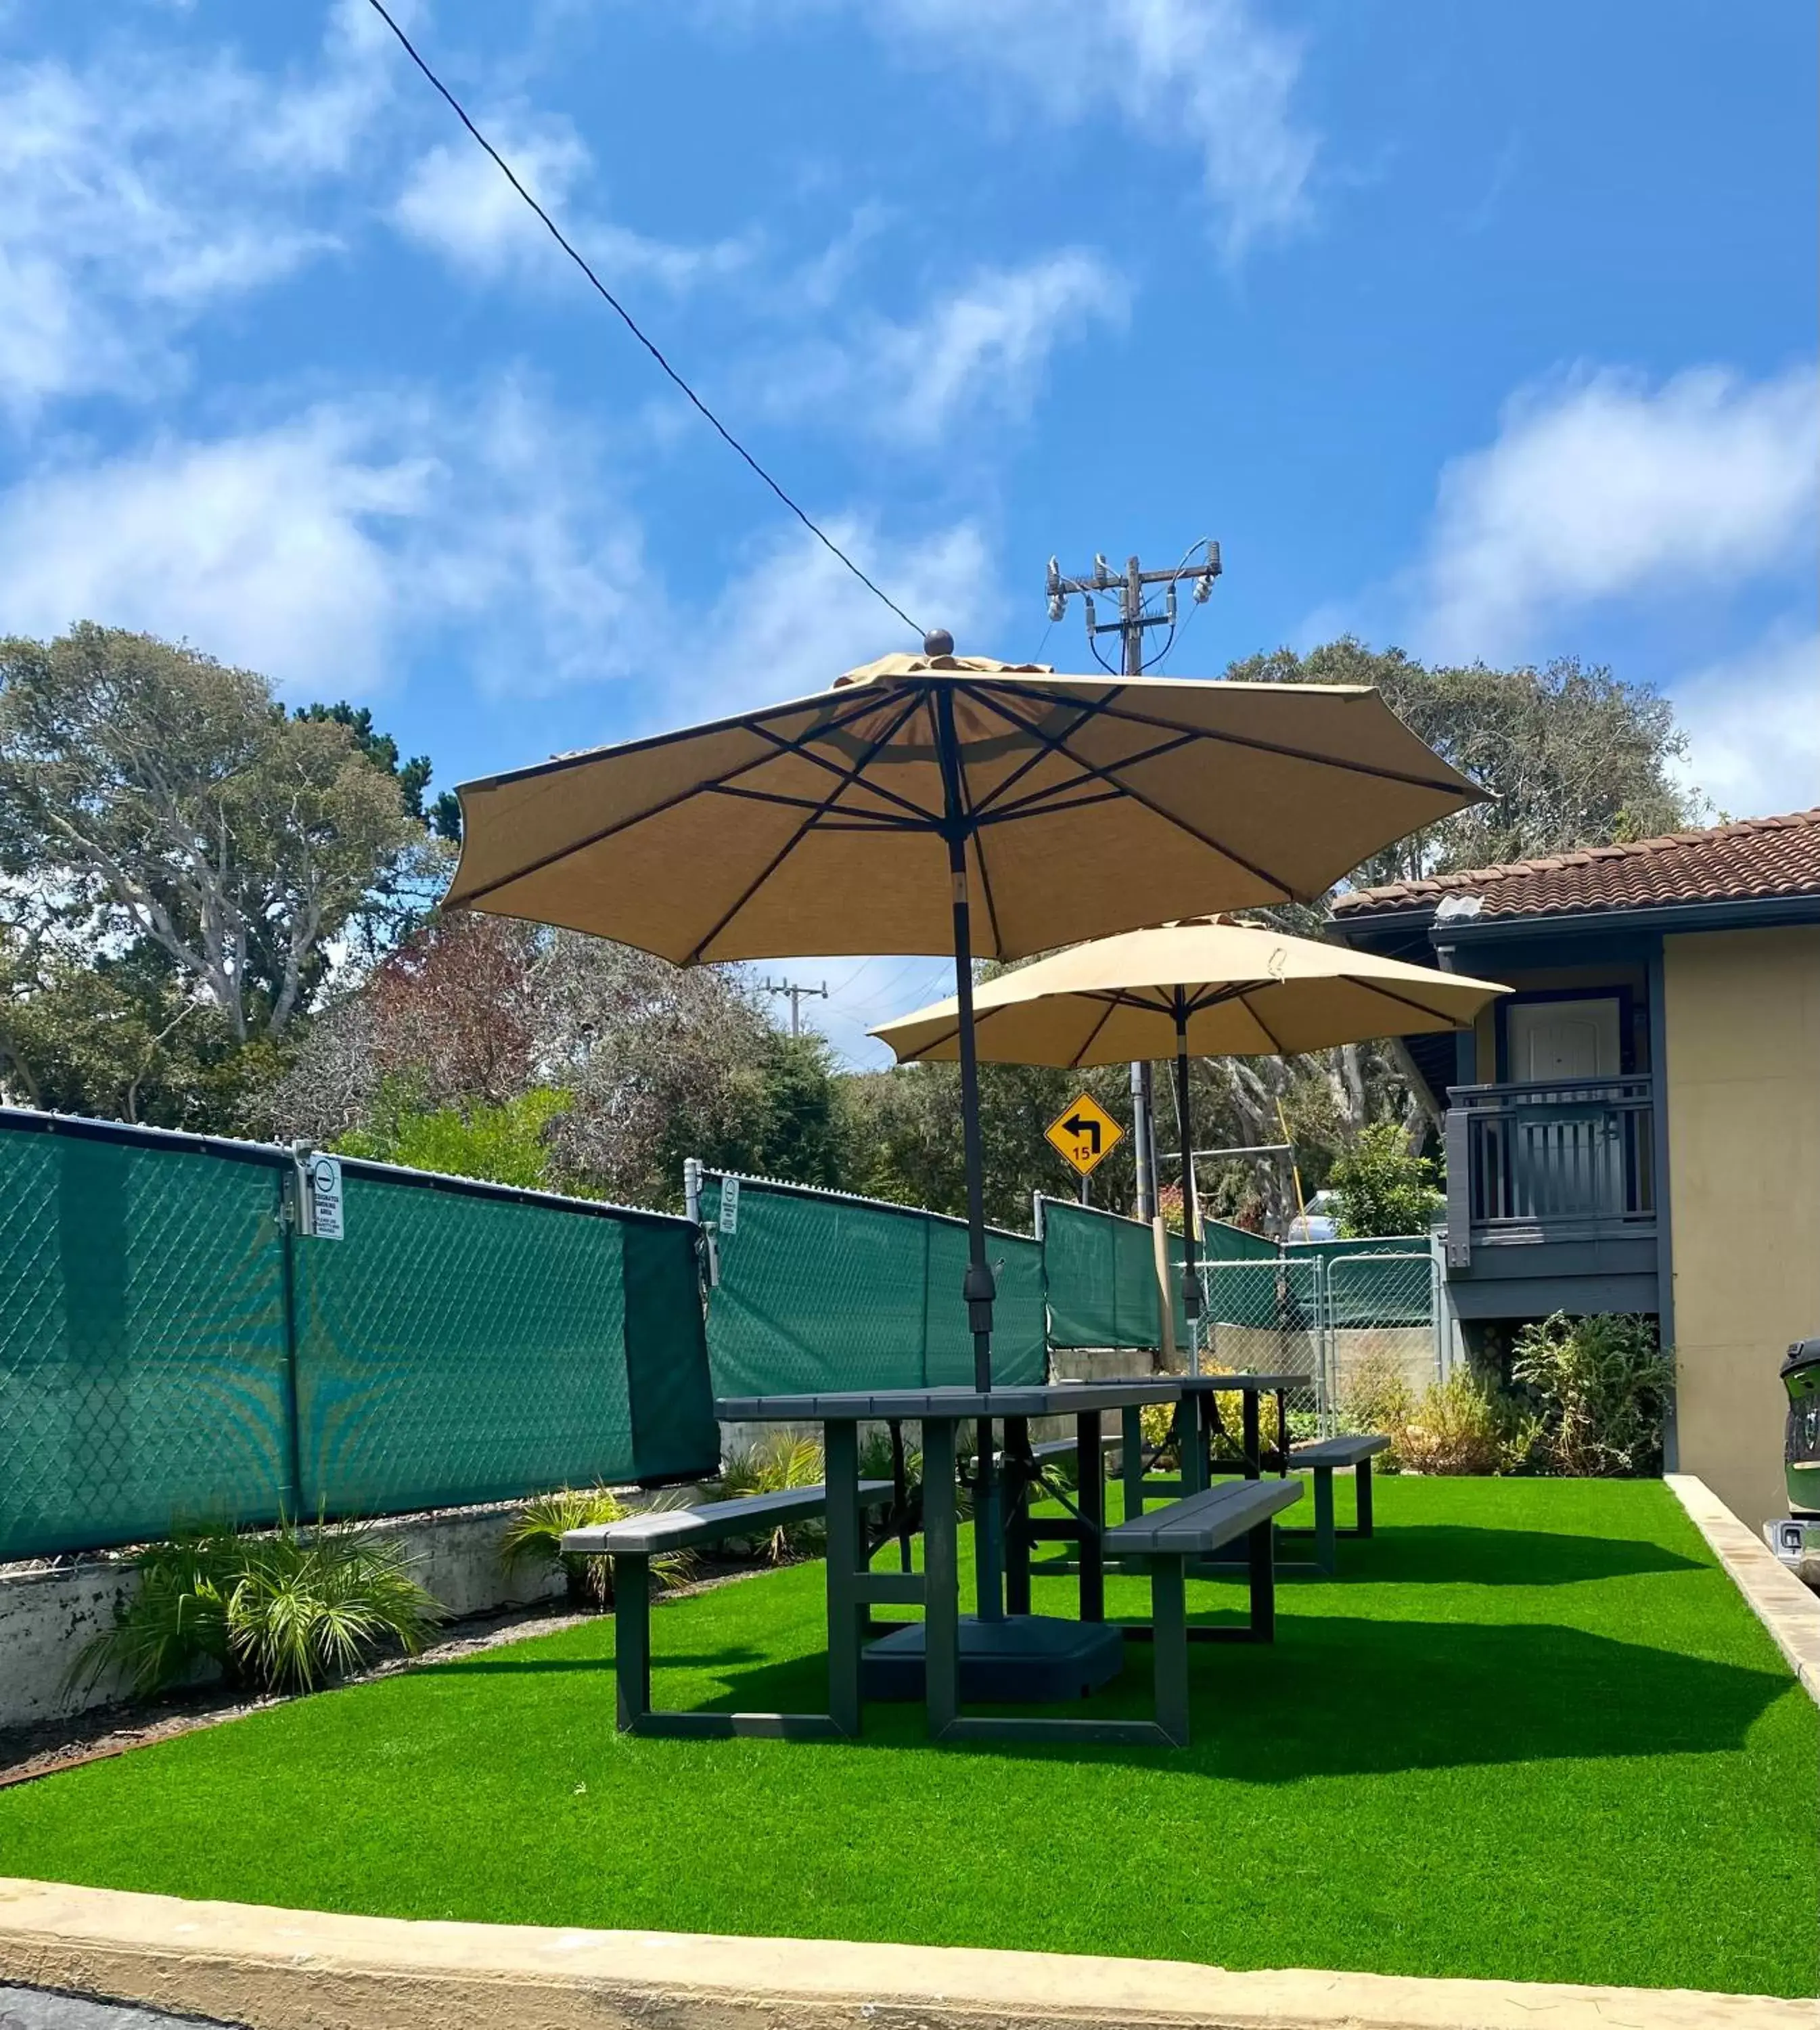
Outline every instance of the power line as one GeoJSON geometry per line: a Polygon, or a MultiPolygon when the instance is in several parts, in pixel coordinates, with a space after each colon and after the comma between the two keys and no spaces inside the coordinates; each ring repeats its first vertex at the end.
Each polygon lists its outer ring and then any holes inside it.
{"type": "Polygon", "coordinates": [[[369,0],[369,5],[386,24],[412,61],[561,247],[666,375],[723,441],[823,547],[921,639],[925,631],[836,544],[730,431],[675,369],[599,277],[425,61],[381,0],[369,0]]]}

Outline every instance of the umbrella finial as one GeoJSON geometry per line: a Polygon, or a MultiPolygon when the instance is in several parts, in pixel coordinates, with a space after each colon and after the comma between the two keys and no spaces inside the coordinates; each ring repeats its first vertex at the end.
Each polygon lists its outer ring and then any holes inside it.
{"type": "Polygon", "coordinates": [[[953,656],[954,652],[954,642],[953,636],[947,630],[938,628],[927,631],[924,636],[923,648],[925,655],[931,659],[953,656]]]}

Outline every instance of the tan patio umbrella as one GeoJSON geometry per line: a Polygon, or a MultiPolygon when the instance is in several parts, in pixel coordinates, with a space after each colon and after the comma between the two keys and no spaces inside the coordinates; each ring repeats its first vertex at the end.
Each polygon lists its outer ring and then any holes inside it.
{"type": "Polygon", "coordinates": [[[955,954],[971,1262],[964,1281],[978,1385],[990,1386],[992,1279],[986,1258],[976,1076],[968,1008],[974,955],[1010,957],[1176,916],[1316,895],[1387,843],[1481,798],[1484,793],[1435,755],[1368,689],[1057,675],[1047,667],[957,656],[938,633],[920,656],[891,656],[852,672],[828,691],[682,731],[575,754],[462,786],[462,855],[448,901],[606,935],[682,963],[840,953],[955,954]]]}
{"type": "MultiPolygon", "coordinates": [[[[1079,944],[975,987],[971,1001],[975,1054],[990,1061],[1077,1067],[1174,1054],[1183,1149],[1185,1240],[1184,1303],[1191,1319],[1200,1310],[1188,1065],[1190,1056],[1292,1054],[1379,1038],[1470,1028],[1480,1009],[1507,987],[1252,926],[1206,920],[1164,925],[1079,944]]],[[[959,1054],[960,1004],[949,998],[874,1028],[901,1062],[955,1058],[959,1054]]]]}

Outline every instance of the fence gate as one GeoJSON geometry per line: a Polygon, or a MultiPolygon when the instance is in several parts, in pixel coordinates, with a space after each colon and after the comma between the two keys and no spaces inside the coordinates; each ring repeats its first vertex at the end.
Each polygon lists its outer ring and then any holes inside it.
{"type": "Polygon", "coordinates": [[[1393,1373],[1417,1396],[1445,1374],[1436,1299],[1436,1262],[1432,1250],[1388,1244],[1380,1251],[1202,1263],[1204,1304],[1196,1347],[1200,1369],[1286,1373],[1306,1378],[1285,1395],[1294,1438],[1331,1434],[1343,1422],[1349,1396],[1361,1387],[1376,1387],[1393,1373]]]}
{"type": "Polygon", "coordinates": [[[1280,1259],[1205,1262],[1201,1268],[1204,1307],[1197,1332],[1199,1367],[1206,1370],[1294,1374],[1306,1378],[1285,1396],[1294,1437],[1310,1437],[1330,1428],[1332,1398],[1324,1351],[1323,1264],[1318,1259],[1280,1259]]]}

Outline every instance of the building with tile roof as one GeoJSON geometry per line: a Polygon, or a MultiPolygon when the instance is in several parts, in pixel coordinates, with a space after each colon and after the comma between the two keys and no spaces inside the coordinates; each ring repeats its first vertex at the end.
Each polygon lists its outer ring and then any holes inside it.
{"type": "Polygon", "coordinates": [[[1412,1039],[1409,1054],[1443,1132],[1447,1158],[1447,1292],[1463,1337],[1495,1358],[1522,1323],[1558,1311],[1647,1312],[1675,1351],[1677,1377],[1670,1463],[1701,1476],[1752,1526],[1786,1510],[1781,1463],[1784,1398],[1775,1371],[1788,1344],[1820,1333],[1820,808],[1351,891],[1335,903],[1333,932],[1350,944],[1506,982],[1514,990],[1465,1035],[1412,1039]]]}

